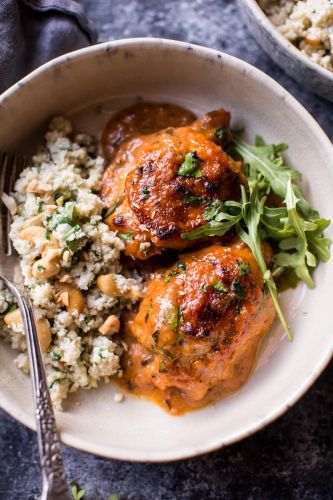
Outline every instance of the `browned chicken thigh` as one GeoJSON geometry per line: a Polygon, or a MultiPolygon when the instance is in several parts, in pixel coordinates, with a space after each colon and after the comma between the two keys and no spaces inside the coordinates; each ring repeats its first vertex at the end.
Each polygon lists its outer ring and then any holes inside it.
{"type": "MultiPolygon", "coordinates": [[[[241,172],[240,163],[234,161],[223,151],[223,146],[231,137],[229,126],[230,114],[223,110],[219,110],[205,115],[190,125],[178,127],[169,126],[158,132],[142,136],[143,130],[152,130],[152,123],[135,128],[138,121],[134,116],[127,125],[124,116],[108,128],[110,135],[113,129],[114,142],[104,139],[108,156],[113,158],[104,176],[102,192],[102,197],[113,210],[106,221],[110,228],[117,231],[125,242],[125,253],[131,257],[145,260],[153,255],[157,255],[164,249],[182,250],[194,244],[181,238],[182,233],[194,230],[206,223],[204,216],[204,210],[213,199],[238,199],[240,195],[241,172]],[[121,146],[119,136],[128,139],[121,146]],[[134,138],[136,129],[138,136],[134,138]]],[[[167,122],[166,116],[159,112],[157,121],[159,126],[167,122]]],[[[172,123],[181,122],[181,113],[173,115],[172,123]]],[[[191,119],[188,111],[183,121],[187,122],[191,119]]]]}
{"type": "Polygon", "coordinates": [[[166,409],[175,414],[203,406],[238,389],[246,380],[252,369],[259,344],[275,318],[275,311],[270,294],[265,289],[262,275],[252,253],[243,243],[237,242],[233,245],[224,247],[216,245],[185,255],[173,266],[153,279],[135,317],[128,321],[126,341],[129,347],[124,363],[124,379],[131,391],[153,397],[166,409]]]}

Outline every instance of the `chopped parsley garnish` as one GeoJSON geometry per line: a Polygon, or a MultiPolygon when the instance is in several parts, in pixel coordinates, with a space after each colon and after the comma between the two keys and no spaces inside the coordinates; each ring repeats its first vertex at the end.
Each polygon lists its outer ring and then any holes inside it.
{"type": "Polygon", "coordinates": [[[75,203],[76,202],[69,202],[65,204],[62,214],[61,214],[57,216],[57,220],[58,224],[61,223],[66,223],[70,225],[74,225],[78,223],[78,218],[76,214],[75,203]]]}
{"type": "Polygon", "coordinates": [[[61,356],[60,354],[55,352],[52,352],[50,353],[52,360],[57,361],[61,360],[61,356]]]}
{"type": "Polygon", "coordinates": [[[52,231],[50,229],[46,229],[45,238],[48,240],[52,239],[51,238],[52,231]]]}
{"type": "Polygon", "coordinates": [[[245,261],[239,261],[237,262],[239,273],[242,276],[247,276],[251,269],[250,263],[245,261]]]}
{"type": "Polygon", "coordinates": [[[160,363],[159,367],[159,371],[162,372],[164,372],[166,370],[167,364],[165,360],[163,359],[160,363]]]}
{"type": "Polygon", "coordinates": [[[229,291],[227,287],[223,284],[221,280],[219,280],[211,286],[216,291],[220,293],[227,293],[229,291]]]}
{"type": "Polygon", "coordinates": [[[215,136],[218,140],[223,142],[224,141],[228,138],[228,131],[222,127],[218,127],[215,132],[215,136]]]}
{"type": "Polygon", "coordinates": [[[133,238],[133,234],[132,232],[129,232],[125,233],[118,233],[118,237],[124,240],[132,240],[133,238]]]}
{"type": "Polygon", "coordinates": [[[238,302],[239,302],[243,299],[245,294],[245,290],[243,286],[237,278],[235,279],[234,279],[231,285],[231,290],[234,294],[238,302]]]}
{"type": "Polygon", "coordinates": [[[7,308],[5,312],[6,314],[9,313],[10,313],[16,310],[17,308],[18,310],[18,305],[16,304],[8,304],[7,308]]]}
{"type": "Polygon", "coordinates": [[[178,170],[177,175],[182,176],[186,176],[190,177],[201,178],[203,175],[201,171],[200,172],[199,167],[203,161],[199,157],[195,151],[189,153],[185,155],[185,158],[183,162],[178,170]]]}
{"type": "Polygon", "coordinates": [[[107,356],[105,354],[105,349],[104,347],[100,347],[99,351],[98,352],[98,356],[102,359],[106,359],[107,356]]]}
{"type": "Polygon", "coordinates": [[[145,200],[149,197],[150,193],[150,191],[146,188],[145,187],[142,191],[141,196],[140,200],[141,198],[141,200],[145,200]]]}
{"type": "Polygon", "coordinates": [[[70,199],[72,196],[72,191],[68,188],[65,188],[61,189],[55,190],[54,199],[57,200],[62,197],[65,201],[70,199]]]}
{"type": "Polygon", "coordinates": [[[77,238],[75,235],[81,231],[81,226],[77,224],[77,225],[73,226],[65,235],[66,245],[72,252],[76,252],[81,244],[82,243],[82,239],[81,237],[77,238]]]}
{"type": "Polygon", "coordinates": [[[184,202],[188,205],[196,207],[197,206],[199,206],[205,202],[205,198],[201,196],[189,195],[184,198],[184,202]]]}
{"type": "Polygon", "coordinates": [[[118,197],[111,206],[103,211],[103,220],[104,220],[110,216],[114,211],[121,201],[122,199],[122,197],[118,197]]]}
{"type": "Polygon", "coordinates": [[[52,383],[49,385],[49,389],[52,389],[55,385],[55,384],[59,383],[58,384],[60,383],[60,379],[54,379],[52,383]]]}
{"type": "Polygon", "coordinates": [[[186,264],[184,261],[180,261],[175,267],[175,269],[168,274],[164,279],[165,279],[165,282],[169,282],[173,276],[174,276],[178,275],[181,270],[185,272],[186,272],[187,269],[186,264]]]}
{"type": "Polygon", "coordinates": [[[165,313],[164,318],[175,333],[177,332],[179,325],[184,323],[183,313],[180,307],[179,306],[175,306],[171,309],[170,309],[165,313]]]}
{"type": "Polygon", "coordinates": [[[46,268],[44,266],[40,265],[38,265],[37,268],[39,272],[41,272],[45,271],[46,268]]]}
{"type": "Polygon", "coordinates": [[[43,202],[39,202],[38,205],[38,213],[42,213],[43,211],[44,204],[43,202]]]}

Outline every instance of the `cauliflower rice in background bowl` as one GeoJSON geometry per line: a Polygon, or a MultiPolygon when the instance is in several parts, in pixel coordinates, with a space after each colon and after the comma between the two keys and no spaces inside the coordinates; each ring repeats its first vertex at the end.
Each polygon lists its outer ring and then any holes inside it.
{"type": "Polygon", "coordinates": [[[238,0],[249,27],[259,43],[269,56],[291,76],[300,83],[306,86],[319,95],[333,102],[333,5],[331,0],[238,0]]]}
{"type": "MultiPolygon", "coordinates": [[[[14,187],[14,192],[4,198],[13,218],[10,236],[21,259],[21,268],[25,285],[28,289],[35,309],[38,332],[45,359],[48,381],[52,402],[57,409],[62,409],[62,402],[70,392],[74,392],[81,388],[88,389],[96,387],[101,380],[108,382],[110,376],[121,376],[120,357],[125,345],[113,337],[119,332],[121,312],[130,308],[142,296],[144,289],[143,279],[134,272],[125,271],[120,264],[120,254],[124,247],[123,241],[103,223],[104,204],[96,192],[100,189],[105,160],[95,156],[96,149],[92,137],[85,134],[78,134],[71,140],[72,126],[69,120],[59,117],[52,120],[45,138],[45,144],[33,158],[30,166],[22,172],[14,187]],[[100,289],[98,279],[102,276],[113,283],[107,294],[100,289]]],[[[12,295],[0,280],[0,334],[18,353],[15,364],[25,372],[29,371],[22,317],[12,295]]]]}

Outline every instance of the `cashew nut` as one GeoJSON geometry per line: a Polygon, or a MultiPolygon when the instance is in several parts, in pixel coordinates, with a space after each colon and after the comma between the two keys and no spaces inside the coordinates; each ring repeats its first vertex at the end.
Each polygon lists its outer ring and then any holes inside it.
{"type": "Polygon", "coordinates": [[[22,224],[21,229],[22,230],[29,227],[36,226],[42,226],[43,216],[43,215],[44,214],[40,213],[27,220],[22,224]]]}
{"type": "Polygon", "coordinates": [[[29,226],[20,231],[19,235],[21,239],[33,244],[36,246],[42,246],[41,251],[43,252],[51,248],[59,248],[59,244],[57,240],[52,236],[48,240],[46,237],[46,228],[42,226],[33,225],[29,226]]]}
{"type": "Polygon", "coordinates": [[[38,335],[41,348],[44,353],[46,352],[51,343],[52,337],[51,332],[50,325],[47,319],[45,318],[41,318],[37,320],[36,325],[38,335]]]}
{"type": "Polygon", "coordinates": [[[55,259],[48,260],[47,257],[43,257],[34,263],[32,267],[32,274],[35,278],[40,279],[46,279],[56,275],[60,270],[59,258],[55,259]]]}
{"type": "MultiPolygon", "coordinates": [[[[51,343],[52,338],[50,326],[48,320],[45,318],[39,318],[36,322],[36,327],[38,335],[41,348],[44,353],[46,352],[51,343]]],[[[4,318],[5,323],[9,326],[16,324],[22,324],[23,321],[20,309],[15,309],[15,310],[5,315],[4,318]]]]}
{"type": "Polygon", "coordinates": [[[21,324],[22,322],[22,316],[20,310],[18,308],[13,311],[8,313],[4,316],[4,323],[5,321],[6,325],[11,326],[15,324],[21,324]]]}
{"type": "Polygon", "coordinates": [[[25,227],[24,229],[20,231],[19,235],[21,239],[27,241],[36,245],[43,243],[46,239],[46,230],[44,227],[40,226],[33,225],[31,226],[25,227]]]}
{"type": "Polygon", "coordinates": [[[116,295],[118,291],[116,283],[113,275],[111,274],[105,274],[107,275],[102,275],[98,276],[97,281],[97,285],[100,290],[105,294],[111,297],[115,296],[116,295]]]}
{"type": "Polygon", "coordinates": [[[38,183],[37,179],[34,179],[30,181],[27,186],[26,191],[31,193],[44,194],[49,193],[51,190],[52,192],[52,186],[47,184],[43,185],[45,186],[43,187],[38,183]]]}
{"type": "Polygon", "coordinates": [[[114,315],[110,315],[106,320],[101,326],[98,331],[103,335],[111,335],[115,333],[119,332],[120,326],[120,322],[118,317],[114,315]]]}
{"type": "Polygon", "coordinates": [[[58,297],[59,301],[65,305],[69,313],[72,314],[77,310],[79,314],[82,313],[85,307],[85,299],[83,295],[80,290],[70,283],[58,282],[56,285],[56,293],[58,297]]]}

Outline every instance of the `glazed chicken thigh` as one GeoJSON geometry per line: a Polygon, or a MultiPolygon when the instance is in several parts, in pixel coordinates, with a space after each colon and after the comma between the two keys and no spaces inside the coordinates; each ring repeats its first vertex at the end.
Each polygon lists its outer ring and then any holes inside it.
{"type": "Polygon", "coordinates": [[[113,148],[107,143],[109,157],[114,156],[103,178],[102,197],[111,208],[106,222],[112,230],[116,230],[125,242],[125,254],[143,260],[160,253],[164,249],[184,250],[194,243],[183,239],[180,234],[196,229],[205,224],[204,211],[212,200],[238,199],[240,195],[241,174],[240,163],[231,159],[223,149],[223,145],[231,138],[229,127],[230,114],[222,109],[205,115],[190,125],[179,127],[169,127],[157,132],[142,136],[142,128],[138,130],[138,136],[133,138],[135,119],[123,132],[123,121],[114,134],[116,138],[122,130],[125,138],[130,138],[121,145],[113,148]]]}
{"type": "Polygon", "coordinates": [[[175,414],[199,407],[235,391],[245,382],[251,371],[260,341],[270,327],[275,317],[275,311],[270,294],[265,289],[262,274],[251,251],[243,243],[237,242],[231,246],[224,247],[216,245],[185,255],[173,266],[153,279],[135,317],[128,321],[126,342],[130,348],[125,355],[124,378],[133,391],[155,397],[164,408],[175,414]]]}

